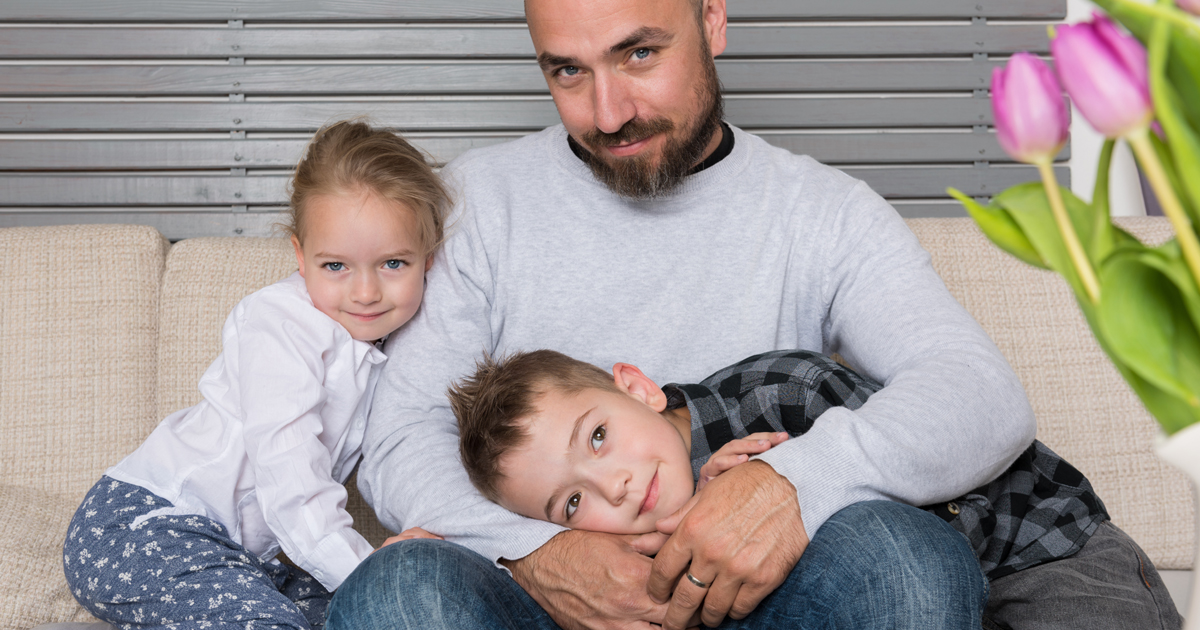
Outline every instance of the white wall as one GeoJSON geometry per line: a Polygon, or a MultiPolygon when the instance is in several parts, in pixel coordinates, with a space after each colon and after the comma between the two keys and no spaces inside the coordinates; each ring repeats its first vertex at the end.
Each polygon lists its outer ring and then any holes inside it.
{"type": "MultiPolygon", "coordinates": [[[[1073,193],[1090,202],[1095,184],[1096,166],[1104,138],[1092,129],[1077,109],[1073,109],[1071,130],[1072,144],[1072,157],[1069,163],[1071,170],[1073,193]]],[[[1145,214],[1145,208],[1133,157],[1127,145],[1120,143],[1114,157],[1110,182],[1112,214],[1116,216],[1140,216],[1145,214]]],[[[1086,21],[1090,17],[1096,6],[1086,0],[1068,0],[1068,22],[1086,21]]]]}

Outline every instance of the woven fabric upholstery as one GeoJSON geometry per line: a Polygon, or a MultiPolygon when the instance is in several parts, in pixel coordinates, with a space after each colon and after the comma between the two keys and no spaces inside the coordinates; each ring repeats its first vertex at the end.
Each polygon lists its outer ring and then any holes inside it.
{"type": "Polygon", "coordinates": [[[0,413],[4,426],[4,439],[0,441],[0,481],[80,499],[106,468],[134,449],[156,423],[155,392],[158,290],[167,244],[152,227],[99,225],[0,229],[0,413]]]}
{"type": "MultiPolygon", "coordinates": [[[[1015,369],[1027,391],[1037,417],[1039,438],[1088,476],[1116,523],[1136,539],[1160,569],[1191,569],[1193,560],[1194,525],[1192,491],[1185,477],[1157,458],[1153,450],[1158,427],[1097,345],[1065,282],[1056,274],[1028,266],[993,246],[968,219],[912,219],[907,222],[932,256],[934,266],[954,296],[979,321],[1015,369]]],[[[1118,224],[1148,243],[1159,243],[1172,236],[1168,222],[1161,218],[1120,219],[1118,224]]]]}
{"type": "Polygon", "coordinates": [[[95,622],[94,618],[74,600],[63,577],[62,550],[66,529],[82,497],[50,494],[38,489],[0,484],[0,557],[2,561],[0,575],[0,630],[25,630],[50,620],[73,622],[95,622]]]}
{"type": "MultiPolygon", "coordinates": [[[[158,356],[158,416],[163,417],[177,410],[196,404],[201,399],[197,387],[200,377],[221,351],[220,332],[227,316],[241,299],[258,289],[282,279],[297,269],[296,257],[288,240],[281,238],[198,238],[181,241],[171,249],[162,282],[162,305],[159,322],[161,332],[158,356]]],[[[357,491],[355,475],[346,484],[349,495],[347,508],[354,520],[356,529],[377,547],[389,534],[357,491]]]]}
{"type": "Polygon", "coordinates": [[[151,227],[103,225],[0,229],[0,417],[5,429],[0,444],[0,608],[0,630],[23,630],[50,619],[86,621],[92,618],[70,597],[62,573],[61,555],[66,526],[84,494],[106,469],[135,448],[156,423],[155,394],[158,292],[167,244],[151,227]]]}

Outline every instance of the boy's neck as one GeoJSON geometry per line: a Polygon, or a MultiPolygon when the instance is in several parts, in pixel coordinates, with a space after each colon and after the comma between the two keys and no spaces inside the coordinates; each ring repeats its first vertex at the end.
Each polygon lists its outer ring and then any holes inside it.
{"type": "Polygon", "coordinates": [[[691,452],[691,418],[689,409],[686,405],[675,409],[669,409],[661,412],[663,417],[669,421],[680,434],[689,453],[691,452]]]}

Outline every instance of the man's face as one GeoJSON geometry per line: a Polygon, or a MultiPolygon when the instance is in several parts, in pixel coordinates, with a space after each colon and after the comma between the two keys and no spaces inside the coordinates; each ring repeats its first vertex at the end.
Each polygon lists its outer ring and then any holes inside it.
{"type": "Polygon", "coordinates": [[[534,415],[525,421],[529,440],[503,457],[500,467],[504,477],[498,485],[501,505],[519,514],[572,528],[622,534],[654,532],[656,521],[671,515],[695,493],[689,450],[678,428],[635,394],[588,388],[570,396],[551,389],[539,398],[534,415]]]}
{"type": "Polygon", "coordinates": [[[716,148],[720,141],[721,99],[713,57],[724,50],[725,2],[707,0],[699,22],[693,0],[526,0],[526,12],[532,38],[553,97],[566,130],[586,151],[585,160],[596,176],[618,195],[638,199],[656,198],[672,191],[695,165],[716,148]]]}

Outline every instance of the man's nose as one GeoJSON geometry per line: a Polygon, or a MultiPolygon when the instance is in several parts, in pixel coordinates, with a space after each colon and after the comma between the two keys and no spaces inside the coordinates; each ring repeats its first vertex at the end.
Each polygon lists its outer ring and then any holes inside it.
{"type": "Polygon", "coordinates": [[[594,123],[597,129],[605,133],[616,133],[628,122],[637,116],[636,106],[626,83],[621,76],[605,72],[597,72],[594,78],[594,123]]]}

